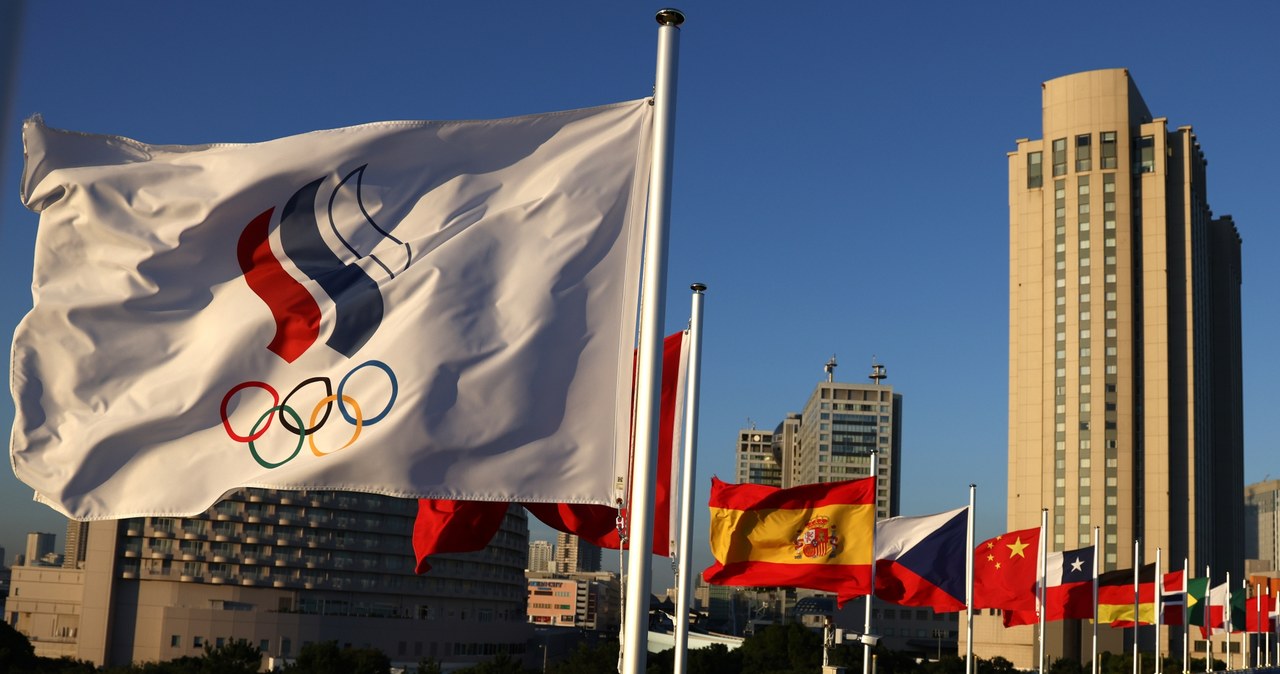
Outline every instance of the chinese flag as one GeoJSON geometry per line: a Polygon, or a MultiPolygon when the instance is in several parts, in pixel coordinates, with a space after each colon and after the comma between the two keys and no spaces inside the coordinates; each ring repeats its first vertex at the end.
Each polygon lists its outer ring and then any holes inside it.
{"type": "Polygon", "coordinates": [[[987,608],[1020,611],[1036,610],[1036,586],[1038,579],[1038,557],[1040,529],[1037,527],[1005,533],[983,542],[974,550],[973,584],[973,600],[975,609],[987,608]]]}

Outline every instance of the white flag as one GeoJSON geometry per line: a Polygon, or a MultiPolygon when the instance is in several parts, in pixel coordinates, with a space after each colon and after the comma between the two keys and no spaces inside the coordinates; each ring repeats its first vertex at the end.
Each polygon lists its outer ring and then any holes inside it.
{"type": "Polygon", "coordinates": [[[626,467],[632,362],[652,107],[642,100],[595,108],[491,121],[382,123],[311,133],[260,143],[168,147],[52,129],[35,118],[24,125],[23,203],[41,214],[35,253],[32,309],[14,333],[11,382],[16,411],[11,447],[13,470],[45,503],[76,519],[201,513],[234,488],[341,489],[424,498],[611,504],[626,467]]]}

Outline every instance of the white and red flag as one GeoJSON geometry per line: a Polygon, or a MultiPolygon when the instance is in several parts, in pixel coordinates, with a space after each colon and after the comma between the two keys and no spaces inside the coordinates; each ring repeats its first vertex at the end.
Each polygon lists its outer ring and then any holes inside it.
{"type": "Polygon", "coordinates": [[[651,112],[646,99],[595,108],[489,121],[380,123],[304,134],[261,143],[170,146],[51,129],[35,118],[24,125],[23,203],[40,214],[34,262],[33,307],[14,333],[11,383],[16,410],[11,446],[13,470],[45,503],[75,519],[199,513],[235,487],[342,489],[421,498],[612,504],[625,469],[651,112]]]}

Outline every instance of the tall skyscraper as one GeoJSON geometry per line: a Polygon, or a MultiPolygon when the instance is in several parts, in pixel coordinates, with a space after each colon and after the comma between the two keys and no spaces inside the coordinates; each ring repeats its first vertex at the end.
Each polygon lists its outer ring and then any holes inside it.
{"type": "Polygon", "coordinates": [[[899,515],[902,397],[882,381],[887,376],[883,365],[873,364],[870,384],[834,382],[834,359],[828,365],[829,379],[816,386],[800,415],[798,431],[798,450],[792,461],[796,484],[802,484],[854,479],[871,476],[871,452],[876,451],[879,482],[877,486],[877,517],[881,519],[899,515]]]}
{"type": "Polygon", "coordinates": [[[89,523],[69,519],[67,523],[63,562],[64,568],[82,568],[86,558],[89,523]]]}
{"type": "Polygon", "coordinates": [[[542,540],[535,540],[530,542],[528,550],[528,558],[527,571],[536,572],[547,572],[553,570],[553,547],[550,542],[542,540]]]}
{"type": "Polygon", "coordinates": [[[738,482],[768,485],[778,487],[784,486],[781,449],[775,446],[773,433],[753,428],[739,429],[735,455],[736,461],[738,482]]]}
{"type": "Polygon", "coordinates": [[[597,546],[582,540],[578,536],[562,532],[558,532],[554,555],[554,572],[559,573],[593,572],[601,570],[602,550],[597,546]]]}
{"type": "Polygon", "coordinates": [[[32,566],[45,564],[47,557],[55,552],[56,538],[55,533],[39,532],[29,532],[27,535],[25,555],[25,564],[32,566]]]}
{"type": "MultiPolygon", "coordinates": [[[[1190,126],[1170,129],[1166,118],[1153,116],[1126,69],[1109,69],[1067,75],[1042,84],[1042,139],[1017,139],[1017,149],[1009,153],[1010,263],[1008,529],[1035,527],[1048,509],[1048,548],[1056,551],[1089,545],[1098,526],[1102,570],[1132,567],[1134,540],[1140,541],[1142,562],[1152,562],[1159,547],[1167,560],[1189,559],[1193,567],[1243,572],[1242,538],[1237,534],[1243,511],[1240,314],[1240,238],[1230,216],[1214,217],[1208,206],[1205,157],[1190,126]]],[[[1019,667],[1034,666],[1035,660],[1009,657],[1019,667]]]]}
{"type": "Polygon", "coordinates": [[[1280,480],[1272,479],[1245,486],[1245,524],[1243,528],[1245,538],[1246,572],[1252,574],[1268,574],[1274,576],[1280,569],[1280,480]]]}

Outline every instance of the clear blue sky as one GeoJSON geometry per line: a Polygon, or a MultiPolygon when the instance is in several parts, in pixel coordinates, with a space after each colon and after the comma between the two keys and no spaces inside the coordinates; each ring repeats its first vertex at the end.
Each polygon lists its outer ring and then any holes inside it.
{"type": "MultiPolygon", "coordinates": [[[[838,379],[864,382],[874,355],[904,398],[903,514],[933,513],[963,505],[970,482],[979,485],[979,535],[1003,529],[1006,470],[1008,224],[1006,155],[1018,137],[1039,137],[1041,81],[1096,68],[1128,67],[1154,114],[1195,128],[1209,162],[1209,201],[1216,214],[1233,214],[1243,237],[1246,481],[1280,475],[1280,359],[1276,350],[1280,295],[1276,111],[1280,109],[1280,2],[1049,3],[762,3],[678,3],[688,17],[681,36],[668,317],[671,332],[688,316],[690,282],[707,283],[698,501],[704,504],[710,475],[732,479],[735,431],[751,423],[767,429],[803,405],[832,353],[839,357],[838,379]]],[[[0,249],[0,322],[8,335],[30,305],[31,257],[37,218],[18,203],[21,119],[38,112],[54,127],[127,136],[151,143],[241,142],[378,120],[488,118],[587,106],[642,97],[652,91],[659,5],[630,2],[313,2],[186,2],[29,3],[4,133],[0,249]]],[[[0,541],[11,559],[29,530],[63,532],[64,519],[30,500],[30,489],[0,470],[0,541]]],[[[699,565],[708,561],[704,516],[696,532],[699,565]]],[[[0,404],[0,426],[9,427],[13,408],[7,397],[0,404]]]]}

